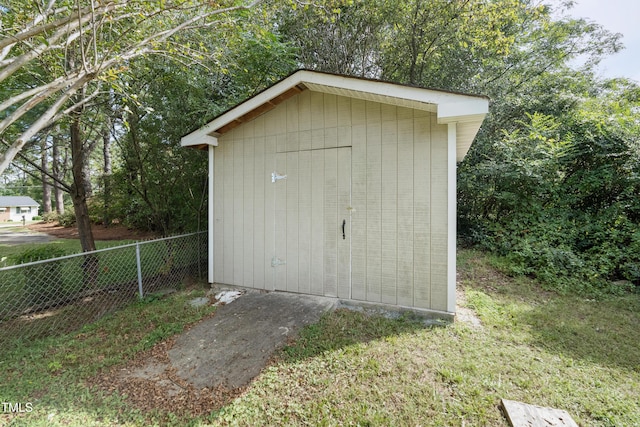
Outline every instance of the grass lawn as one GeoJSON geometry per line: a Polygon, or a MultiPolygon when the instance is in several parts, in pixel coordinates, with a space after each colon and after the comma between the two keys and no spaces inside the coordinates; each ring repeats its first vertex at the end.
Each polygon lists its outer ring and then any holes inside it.
{"type": "Polygon", "coordinates": [[[186,291],[170,297],[138,303],[73,335],[34,343],[28,347],[8,352],[0,349],[0,401],[31,403],[34,411],[11,418],[0,413],[0,421],[17,425],[180,425],[351,425],[508,426],[498,406],[501,398],[566,409],[580,426],[640,426],[640,342],[637,335],[640,322],[640,295],[630,295],[595,301],[573,296],[561,296],[541,290],[532,280],[507,278],[494,270],[489,259],[480,252],[461,250],[459,254],[459,287],[464,293],[461,304],[477,313],[481,327],[462,322],[427,328],[410,316],[393,320],[342,310],[324,316],[320,322],[304,329],[298,340],[281,351],[276,359],[238,398],[204,416],[184,416],[163,411],[143,412],[128,404],[126,396],[95,391],[87,386],[87,379],[108,367],[123,366],[135,355],[209,313],[212,308],[192,309],[184,304],[200,291],[186,291]]]}
{"type": "MultiPolygon", "coordinates": [[[[28,250],[40,247],[44,245],[51,245],[62,249],[67,254],[74,254],[82,252],[80,241],[77,239],[57,239],[47,243],[35,243],[16,245],[8,245],[0,243],[0,258],[6,257],[5,261],[0,262],[0,268],[10,266],[16,264],[14,257],[28,250]]],[[[119,240],[117,241],[96,241],[96,249],[103,249],[133,243],[133,240],[119,240]]]]}

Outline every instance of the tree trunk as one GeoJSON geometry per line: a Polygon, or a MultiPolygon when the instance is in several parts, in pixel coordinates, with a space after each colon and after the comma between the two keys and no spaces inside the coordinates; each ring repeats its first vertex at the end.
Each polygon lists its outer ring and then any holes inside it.
{"type": "MultiPolygon", "coordinates": [[[[63,177],[61,172],[60,161],[59,147],[60,143],[59,136],[54,135],[52,145],[52,173],[56,178],[57,180],[62,181],[63,177]]],[[[64,193],[62,188],[58,185],[54,185],[54,192],[56,212],[58,215],[62,215],[64,212],[64,193]]]]}
{"type": "MultiPolygon", "coordinates": [[[[86,160],[86,155],[83,142],[80,119],[82,112],[78,111],[71,114],[72,118],[70,127],[71,141],[72,165],[73,184],[71,193],[80,241],[83,252],[96,251],[95,243],[92,232],[87,202],[87,198],[85,182],[86,180],[84,164],[86,160]]],[[[96,254],[91,254],[86,256],[82,264],[83,272],[83,283],[85,287],[90,289],[95,288],[99,270],[99,263],[96,254]]]]}
{"type": "Polygon", "coordinates": [[[73,185],[71,193],[81,245],[83,252],[92,251],[96,249],[91,227],[91,225],[87,203],[86,184],[85,186],[86,177],[84,173],[85,153],[83,149],[83,142],[80,119],[81,112],[76,112],[72,114],[72,121],[70,126],[71,140],[72,164],[73,185]]]}
{"type": "Polygon", "coordinates": [[[111,140],[110,136],[111,120],[107,117],[105,121],[105,125],[102,136],[103,140],[103,156],[104,162],[103,166],[104,194],[103,221],[104,226],[108,227],[111,223],[110,213],[111,189],[112,161],[111,154],[111,140]]]}
{"type": "Polygon", "coordinates": [[[52,212],[51,190],[51,186],[49,183],[49,178],[46,174],[48,171],[47,139],[46,137],[42,139],[41,146],[42,187],[43,193],[42,201],[43,209],[43,214],[47,214],[52,212]]]}

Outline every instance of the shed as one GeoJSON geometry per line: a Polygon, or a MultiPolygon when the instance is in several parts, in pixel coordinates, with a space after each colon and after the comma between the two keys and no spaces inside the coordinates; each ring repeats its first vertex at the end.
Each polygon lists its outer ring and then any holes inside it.
{"type": "Polygon", "coordinates": [[[24,196],[0,196],[0,222],[15,221],[22,221],[24,216],[25,221],[32,221],[34,216],[38,216],[38,210],[39,204],[30,197],[24,196]]]}
{"type": "Polygon", "coordinates": [[[465,156],[488,110],[488,97],[406,86],[382,81],[300,70],[220,115],[203,127],[183,137],[181,145],[209,150],[209,282],[268,290],[278,290],[426,310],[446,315],[455,314],[456,258],[456,163],[465,156]]]}

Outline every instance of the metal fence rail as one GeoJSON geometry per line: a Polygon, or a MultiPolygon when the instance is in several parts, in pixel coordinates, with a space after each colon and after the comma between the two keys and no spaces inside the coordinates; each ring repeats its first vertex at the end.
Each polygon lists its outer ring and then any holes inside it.
{"type": "Polygon", "coordinates": [[[12,340],[23,340],[69,332],[98,319],[135,299],[162,289],[177,286],[189,277],[206,278],[207,252],[206,231],[184,235],[142,242],[56,258],[0,268],[0,343],[12,340]]]}

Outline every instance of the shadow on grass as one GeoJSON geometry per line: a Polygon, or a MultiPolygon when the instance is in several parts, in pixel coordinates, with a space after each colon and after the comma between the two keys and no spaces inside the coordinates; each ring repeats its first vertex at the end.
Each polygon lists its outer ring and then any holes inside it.
{"type": "Polygon", "coordinates": [[[551,300],[546,304],[537,306],[532,310],[521,314],[516,320],[530,325],[534,345],[578,359],[612,367],[620,367],[640,372],[640,340],[638,340],[638,326],[640,322],[640,295],[630,295],[609,300],[601,301],[586,300],[575,297],[558,297],[551,300]]]}
{"type": "Polygon", "coordinates": [[[340,308],[324,314],[317,323],[304,327],[300,332],[295,340],[279,351],[275,358],[287,362],[296,362],[328,352],[354,345],[380,339],[391,336],[413,332],[434,327],[433,325],[425,326],[424,319],[410,312],[405,312],[397,318],[388,318],[381,315],[356,311],[340,308]]]}
{"type": "Polygon", "coordinates": [[[476,301],[476,308],[486,324],[503,328],[506,334],[522,332],[527,334],[528,343],[557,354],[610,367],[620,367],[640,372],[640,341],[638,337],[638,326],[640,322],[640,295],[612,296],[598,300],[584,298],[577,295],[562,295],[543,290],[535,280],[524,277],[517,278],[506,276],[490,265],[490,257],[478,251],[466,250],[461,252],[459,277],[465,286],[487,296],[484,301],[476,301]]]}

